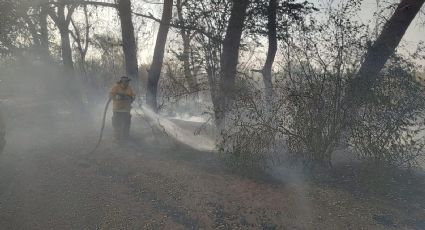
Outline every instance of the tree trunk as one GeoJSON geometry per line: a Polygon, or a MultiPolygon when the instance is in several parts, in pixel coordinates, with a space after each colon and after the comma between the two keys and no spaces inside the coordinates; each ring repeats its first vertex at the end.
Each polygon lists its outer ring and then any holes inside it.
{"type": "Polygon", "coordinates": [[[183,44],[183,54],[182,59],[183,57],[184,72],[189,88],[191,92],[197,92],[198,90],[198,85],[196,77],[192,72],[190,65],[190,38],[187,36],[183,36],[182,34],[183,44]]]}
{"type": "Polygon", "coordinates": [[[179,21],[180,27],[181,25],[180,33],[183,43],[183,55],[182,55],[184,70],[185,77],[191,92],[197,92],[198,88],[196,76],[192,73],[190,66],[190,33],[188,29],[186,27],[182,12],[182,5],[181,0],[177,0],[177,13],[179,21]]]}
{"type": "Polygon", "coordinates": [[[123,49],[125,60],[126,73],[135,83],[136,87],[136,91],[138,91],[138,68],[137,53],[137,49],[134,32],[134,28],[132,20],[131,4],[130,0],[118,0],[118,4],[117,7],[120,20],[121,24],[122,40],[123,44],[123,49]]]}
{"type": "Polygon", "coordinates": [[[45,61],[50,62],[51,60],[51,58],[49,48],[49,44],[47,20],[47,15],[48,17],[46,6],[42,6],[40,10],[39,20],[40,22],[40,52],[45,61]]]}
{"type": "Polygon", "coordinates": [[[57,12],[57,16],[52,16],[59,30],[61,39],[61,50],[63,62],[63,64],[68,74],[74,76],[74,67],[73,63],[72,52],[69,35],[69,28],[70,18],[71,16],[69,11],[67,16],[65,16],[65,4],[59,4],[57,12]]]}
{"type": "Polygon", "coordinates": [[[73,26],[74,30],[75,31],[70,31],[70,34],[74,40],[74,41],[77,45],[77,47],[76,48],[80,56],[79,65],[85,81],[87,80],[86,63],[86,57],[89,46],[90,40],[90,30],[91,26],[89,22],[89,17],[87,7],[87,5],[84,5],[83,7],[85,23],[84,34],[84,38],[82,38],[82,34],[79,27],[77,26],[75,22],[71,18],[71,25],[73,26]]]}
{"type": "Polygon", "coordinates": [[[277,50],[277,37],[276,20],[277,6],[278,0],[270,0],[269,5],[267,10],[268,18],[268,23],[267,27],[268,31],[268,51],[266,61],[262,70],[263,80],[265,88],[265,99],[266,103],[270,103],[273,95],[272,76],[272,68],[276,54],[277,50]]]}
{"type": "Polygon", "coordinates": [[[79,79],[76,75],[75,72],[72,55],[72,49],[71,49],[69,33],[68,25],[62,24],[59,29],[61,37],[61,48],[64,67],[65,73],[63,74],[64,78],[64,95],[67,99],[70,103],[71,101],[72,109],[78,111],[83,111],[83,105],[81,87],[79,79]]]}
{"type": "Polygon", "coordinates": [[[74,67],[73,62],[72,51],[70,42],[68,25],[64,23],[60,23],[59,28],[61,40],[61,48],[63,63],[66,70],[70,75],[74,75],[74,67]]]}
{"type": "Polygon", "coordinates": [[[273,63],[276,56],[277,48],[277,39],[276,22],[276,18],[277,4],[278,0],[270,0],[269,5],[267,9],[267,14],[268,20],[267,27],[268,33],[269,47],[267,53],[267,57],[262,71],[263,77],[266,103],[270,103],[273,96],[272,72],[273,63]]]}
{"type": "Polygon", "coordinates": [[[154,51],[153,60],[148,74],[147,97],[147,105],[151,107],[156,113],[158,109],[157,104],[157,96],[158,84],[161,72],[166,42],[170,24],[172,16],[173,0],[164,0],[164,3],[162,17],[158,32],[154,51]]]}
{"type": "Polygon", "coordinates": [[[351,86],[349,94],[351,100],[357,105],[362,103],[375,83],[380,72],[391,55],[392,55],[399,44],[406,31],[424,3],[425,0],[402,0],[392,16],[385,25],[382,32],[367,53],[364,61],[358,73],[351,86]]]}
{"type": "Polygon", "coordinates": [[[58,28],[60,34],[61,40],[61,51],[63,64],[64,68],[63,79],[63,95],[71,104],[73,110],[78,111],[82,111],[83,107],[83,103],[81,95],[81,85],[79,84],[79,80],[75,74],[74,70],[74,66],[71,47],[69,25],[74,11],[77,5],[67,5],[66,1],[62,0],[58,1],[57,12],[51,11],[49,13],[50,16],[55,23],[58,28]],[[65,8],[67,8],[66,15],[65,12],[65,8]]]}
{"type": "Polygon", "coordinates": [[[220,61],[221,65],[220,73],[219,92],[218,108],[215,112],[216,116],[216,124],[220,129],[224,128],[226,111],[231,103],[234,96],[234,88],[239,54],[239,50],[247,8],[250,1],[246,0],[233,0],[233,4],[231,14],[223,43],[223,48],[220,61]]]}

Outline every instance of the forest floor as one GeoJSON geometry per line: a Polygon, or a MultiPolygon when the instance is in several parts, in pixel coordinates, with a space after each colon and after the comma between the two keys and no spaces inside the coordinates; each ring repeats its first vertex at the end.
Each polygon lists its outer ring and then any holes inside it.
{"type": "Polygon", "coordinates": [[[382,187],[376,187],[377,180],[369,180],[362,167],[351,164],[337,165],[324,180],[311,179],[286,169],[278,170],[276,175],[257,177],[245,177],[226,168],[216,153],[202,152],[180,144],[165,136],[155,135],[143,120],[133,116],[132,139],[124,143],[116,143],[112,138],[109,124],[101,146],[93,155],[85,155],[93,146],[96,140],[98,122],[80,121],[52,122],[55,118],[47,117],[33,108],[22,109],[14,115],[14,126],[8,133],[8,145],[0,159],[0,229],[194,229],[425,229],[425,179],[417,176],[403,176],[391,178],[390,183],[382,187]]]}

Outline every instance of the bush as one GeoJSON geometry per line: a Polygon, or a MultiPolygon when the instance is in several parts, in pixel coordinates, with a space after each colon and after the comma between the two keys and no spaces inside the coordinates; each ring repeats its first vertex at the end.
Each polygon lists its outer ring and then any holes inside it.
{"type": "Polygon", "coordinates": [[[282,70],[274,75],[274,96],[272,101],[265,102],[259,81],[253,79],[244,79],[243,84],[239,83],[238,97],[226,118],[226,128],[222,134],[221,149],[233,166],[264,168],[272,154],[280,153],[311,167],[330,167],[333,154],[337,146],[351,146],[360,158],[382,165],[389,166],[413,166],[419,158],[424,156],[423,149],[425,142],[422,132],[425,127],[424,116],[425,100],[423,87],[417,82],[414,72],[415,66],[395,53],[373,87],[364,104],[354,111],[349,106],[346,93],[351,85],[370,41],[368,28],[350,19],[353,12],[346,12],[353,8],[347,7],[340,11],[330,12],[328,20],[324,23],[310,22],[302,30],[290,31],[297,38],[286,42],[281,50],[285,50],[286,59],[281,65],[282,70]],[[277,144],[285,141],[285,145],[277,144]]]}
{"type": "Polygon", "coordinates": [[[423,156],[423,148],[425,145],[425,137],[421,132],[425,127],[424,113],[425,109],[425,98],[424,87],[419,83],[406,62],[400,59],[394,59],[382,75],[379,84],[374,87],[373,93],[370,98],[358,114],[359,118],[351,130],[349,141],[361,158],[390,165],[410,167],[415,165],[420,156],[423,156]]]}
{"type": "Polygon", "coordinates": [[[232,168],[245,169],[249,170],[262,168],[272,145],[273,140],[277,134],[277,130],[272,128],[272,119],[267,119],[262,102],[262,94],[255,81],[247,79],[241,80],[237,80],[237,99],[227,115],[226,120],[226,125],[225,129],[222,133],[219,145],[227,164],[232,168]]]}

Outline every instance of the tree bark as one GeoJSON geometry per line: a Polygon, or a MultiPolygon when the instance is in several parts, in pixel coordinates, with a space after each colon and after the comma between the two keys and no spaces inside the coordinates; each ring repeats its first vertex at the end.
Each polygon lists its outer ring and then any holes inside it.
{"type": "Polygon", "coordinates": [[[71,48],[69,34],[69,30],[67,26],[63,23],[59,24],[59,28],[61,39],[61,49],[63,62],[64,66],[69,73],[69,74],[73,75],[74,69],[72,54],[72,50],[71,48]]]}
{"type": "Polygon", "coordinates": [[[87,5],[83,5],[84,16],[85,20],[84,37],[85,38],[81,37],[83,36],[80,30],[74,21],[74,20],[71,19],[71,23],[74,29],[74,31],[70,31],[70,34],[74,40],[74,41],[77,45],[77,50],[80,56],[79,64],[82,72],[84,76],[84,80],[88,80],[86,78],[87,71],[86,73],[86,57],[89,46],[90,40],[90,30],[91,26],[89,22],[89,17],[87,7],[87,5]]]}
{"type": "Polygon", "coordinates": [[[69,35],[69,26],[72,14],[76,6],[71,6],[68,10],[67,15],[65,15],[65,3],[59,0],[57,7],[57,13],[51,11],[49,14],[55,23],[59,30],[61,39],[61,48],[63,63],[64,66],[69,75],[74,76],[74,67],[73,63],[72,52],[69,35]]]}
{"type": "Polygon", "coordinates": [[[138,87],[138,68],[137,53],[137,49],[134,32],[134,28],[132,20],[131,4],[130,0],[118,0],[117,8],[121,24],[122,39],[123,45],[123,49],[125,60],[126,74],[135,82],[136,86],[136,92],[138,87]]]}
{"type": "Polygon", "coordinates": [[[268,31],[268,51],[266,61],[262,70],[263,80],[265,88],[265,98],[266,103],[270,103],[273,95],[272,74],[272,68],[276,54],[277,50],[277,37],[276,20],[277,6],[278,0],[270,0],[269,5],[267,10],[268,18],[268,23],[267,27],[268,31]]]}
{"type": "Polygon", "coordinates": [[[219,94],[218,106],[215,112],[217,126],[221,129],[225,127],[225,118],[226,112],[234,96],[234,88],[239,54],[239,50],[247,8],[249,4],[250,0],[233,0],[233,4],[231,14],[223,43],[223,48],[220,61],[221,67],[220,71],[219,94]]]}
{"type": "Polygon", "coordinates": [[[72,105],[74,110],[78,111],[78,110],[82,111],[83,107],[83,103],[81,95],[81,86],[79,80],[75,74],[71,45],[70,40],[70,34],[69,25],[71,21],[72,15],[77,5],[71,5],[67,6],[65,0],[61,0],[57,2],[57,12],[51,11],[49,13],[50,16],[55,23],[59,30],[61,39],[61,48],[62,58],[64,68],[64,72],[63,76],[64,78],[63,83],[64,91],[63,95],[72,105]],[[65,14],[65,8],[67,8],[67,12],[65,14]]]}
{"type": "Polygon", "coordinates": [[[196,77],[192,72],[190,66],[190,30],[187,29],[186,26],[183,16],[182,9],[182,4],[181,0],[177,0],[177,13],[179,21],[180,27],[181,25],[180,33],[183,43],[183,52],[182,57],[185,77],[191,92],[197,92],[198,90],[198,86],[196,77]]]}
{"type": "Polygon", "coordinates": [[[45,5],[40,8],[39,22],[40,20],[40,50],[41,54],[45,60],[45,61],[50,62],[51,60],[51,58],[49,48],[49,36],[48,32],[47,19],[48,13],[45,5]]]}
{"type": "Polygon", "coordinates": [[[363,103],[369,92],[375,83],[380,72],[389,58],[393,54],[411,23],[423,5],[425,0],[402,0],[399,4],[393,15],[385,25],[381,33],[375,42],[370,48],[365,57],[365,59],[356,77],[352,83],[349,93],[350,99],[355,101],[351,103],[359,104],[363,103]]]}
{"type": "Polygon", "coordinates": [[[154,51],[153,60],[148,74],[147,97],[147,105],[157,113],[158,108],[157,103],[157,98],[158,84],[160,77],[162,67],[165,48],[167,38],[170,24],[172,16],[173,0],[164,0],[164,3],[162,17],[158,32],[154,51]]]}

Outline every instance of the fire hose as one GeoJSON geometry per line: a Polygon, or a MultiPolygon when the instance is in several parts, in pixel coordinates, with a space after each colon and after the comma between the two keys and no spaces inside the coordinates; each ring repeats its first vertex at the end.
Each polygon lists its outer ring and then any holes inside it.
{"type": "Polygon", "coordinates": [[[109,105],[112,99],[113,98],[109,98],[105,106],[103,115],[101,127],[98,140],[95,146],[92,151],[89,152],[89,155],[95,152],[100,145],[100,144],[102,140],[104,130],[105,126],[106,116],[109,105]]]}
{"type": "MultiPolygon", "coordinates": [[[[112,99],[113,98],[109,98],[105,106],[103,115],[101,127],[98,140],[95,146],[87,155],[91,155],[92,154],[97,150],[101,143],[104,131],[106,118],[108,108],[112,99]]],[[[146,117],[142,114],[141,114],[136,111],[136,114],[142,118],[151,128],[154,133],[155,133],[155,129],[154,126],[156,125],[151,124],[146,117]]],[[[164,128],[162,127],[164,130],[159,129],[163,134],[167,134],[164,128]]],[[[145,110],[140,104],[139,105],[142,110],[145,110]]],[[[160,126],[161,127],[160,123],[158,126],[160,126]]],[[[159,124],[159,121],[158,122],[159,124]]]]}

